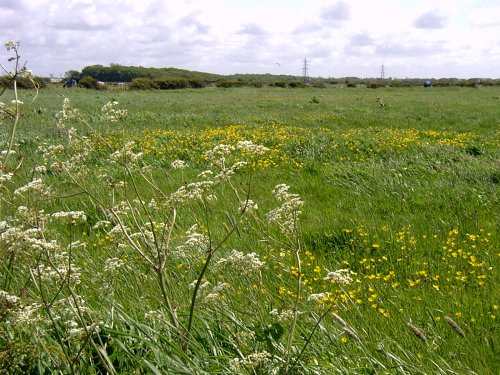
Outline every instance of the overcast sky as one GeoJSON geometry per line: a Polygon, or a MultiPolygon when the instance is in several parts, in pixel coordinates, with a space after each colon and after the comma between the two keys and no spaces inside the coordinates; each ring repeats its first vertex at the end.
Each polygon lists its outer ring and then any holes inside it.
{"type": "MultiPolygon", "coordinates": [[[[303,60],[307,58],[310,76],[335,77],[355,76],[362,77],[380,77],[381,66],[385,65],[385,76],[397,78],[414,77],[481,77],[500,78],[500,0],[366,0],[346,1],[293,0],[33,0],[0,0],[0,35],[3,41],[20,40],[22,57],[37,76],[60,75],[69,70],[79,70],[88,65],[109,63],[150,67],[172,67],[224,74],[243,73],[302,74],[303,60]]],[[[8,56],[6,50],[0,50],[2,65],[8,56]]]]}

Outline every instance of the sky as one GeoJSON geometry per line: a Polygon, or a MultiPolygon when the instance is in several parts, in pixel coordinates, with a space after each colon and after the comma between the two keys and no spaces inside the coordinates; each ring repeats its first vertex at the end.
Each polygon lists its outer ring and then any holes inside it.
{"type": "MultiPolygon", "coordinates": [[[[314,77],[380,77],[383,65],[385,78],[441,78],[446,77],[469,78],[500,78],[500,0],[363,0],[349,1],[295,0],[26,0],[0,0],[0,41],[21,41],[21,58],[36,75],[60,77],[68,70],[80,70],[85,66],[99,64],[107,66],[111,64],[151,67],[170,67],[222,74],[244,73],[302,75],[304,62],[307,58],[308,75],[314,77]]],[[[8,51],[0,49],[0,64],[7,65],[8,51]]]]}

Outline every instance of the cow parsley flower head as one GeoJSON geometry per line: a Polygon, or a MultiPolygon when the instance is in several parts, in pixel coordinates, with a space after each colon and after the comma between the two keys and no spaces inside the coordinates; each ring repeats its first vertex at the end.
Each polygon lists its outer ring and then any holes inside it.
{"type": "Polygon", "coordinates": [[[68,223],[85,222],[87,218],[85,213],[82,211],[61,211],[59,212],[53,213],[51,216],[52,219],[59,219],[68,222],[68,223]]]}
{"type": "Polygon", "coordinates": [[[246,140],[242,140],[237,143],[236,148],[240,150],[244,153],[248,155],[255,156],[261,156],[265,154],[270,149],[262,145],[256,144],[250,141],[246,140]]]}
{"type": "Polygon", "coordinates": [[[278,311],[277,309],[273,309],[268,313],[279,322],[284,323],[292,321],[294,318],[296,313],[300,315],[300,312],[295,312],[292,310],[286,310],[278,311]]]}
{"type": "Polygon", "coordinates": [[[273,356],[266,351],[262,351],[264,352],[259,352],[250,354],[241,358],[235,358],[229,361],[229,368],[232,372],[237,374],[246,373],[271,373],[272,361],[273,356]]]}
{"type": "Polygon", "coordinates": [[[260,260],[256,253],[251,253],[245,254],[236,250],[232,250],[232,251],[226,258],[222,258],[216,263],[215,268],[219,269],[224,268],[232,270],[237,272],[243,275],[247,275],[258,272],[264,267],[266,263],[260,260]]]}
{"type": "Polygon", "coordinates": [[[293,194],[288,192],[289,186],[285,184],[279,184],[273,189],[273,194],[278,201],[282,202],[281,206],[269,212],[267,218],[270,223],[274,223],[278,225],[282,233],[288,235],[293,234],[296,230],[300,213],[301,215],[301,209],[304,203],[298,194],[293,194]]]}
{"type": "Polygon", "coordinates": [[[351,276],[353,274],[351,270],[345,269],[342,269],[331,272],[330,271],[324,279],[326,281],[331,281],[336,283],[345,285],[350,284],[354,281],[353,280],[351,276]]]}
{"type": "Polygon", "coordinates": [[[125,120],[128,116],[128,111],[125,109],[116,109],[114,108],[118,105],[118,101],[110,101],[104,105],[101,110],[102,114],[103,114],[103,118],[105,121],[116,122],[120,120],[125,120]]]}
{"type": "Polygon", "coordinates": [[[171,168],[173,169],[180,170],[184,169],[188,166],[186,162],[182,160],[176,160],[171,163],[171,168]]]}
{"type": "Polygon", "coordinates": [[[18,49],[20,45],[20,42],[18,41],[8,40],[10,41],[5,42],[4,45],[7,51],[14,50],[18,49]]]}

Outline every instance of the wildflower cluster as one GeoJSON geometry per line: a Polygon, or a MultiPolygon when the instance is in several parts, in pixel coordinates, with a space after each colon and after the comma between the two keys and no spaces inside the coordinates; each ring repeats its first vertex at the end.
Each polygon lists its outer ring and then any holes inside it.
{"type": "Polygon", "coordinates": [[[113,122],[117,122],[121,120],[125,120],[128,116],[128,111],[125,109],[115,109],[118,104],[118,102],[116,101],[110,101],[104,105],[101,110],[102,115],[102,119],[105,121],[113,122]]]}
{"type": "Polygon", "coordinates": [[[260,260],[258,255],[255,253],[249,253],[245,254],[242,252],[236,250],[232,250],[232,251],[227,257],[219,259],[215,265],[216,269],[222,270],[225,269],[237,272],[243,275],[247,275],[258,272],[264,267],[266,263],[260,260]]]}
{"type": "Polygon", "coordinates": [[[255,373],[266,373],[270,374],[275,373],[273,367],[273,363],[271,354],[266,351],[262,351],[264,352],[253,353],[246,356],[242,358],[238,358],[232,359],[229,363],[229,367],[232,372],[236,374],[255,373]]]}
{"type": "Polygon", "coordinates": [[[269,222],[277,224],[283,234],[290,235],[296,232],[299,218],[304,202],[300,198],[298,194],[290,193],[288,192],[289,186],[285,184],[279,184],[273,189],[273,194],[278,201],[282,203],[280,207],[274,209],[268,213],[267,218],[269,222]]]}
{"type": "Polygon", "coordinates": [[[64,129],[67,123],[73,121],[78,120],[80,115],[79,110],[74,108],[70,106],[70,101],[68,98],[64,98],[62,107],[61,111],[56,114],[57,121],[57,125],[58,130],[60,130],[64,129]]]}
{"type": "MultiPolygon", "coordinates": [[[[213,148],[215,144],[224,144],[214,152],[220,157],[236,151],[243,160],[254,160],[253,155],[257,155],[256,165],[261,168],[280,168],[287,167],[300,168],[309,161],[329,162],[333,160],[348,161],[377,160],[401,156],[415,149],[425,154],[431,153],[437,148],[462,153],[472,147],[483,148],[485,143],[492,143],[490,139],[483,139],[477,134],[469,132],[465,133],[450,131],[437,131],[410,129],[376,129],[372,128],[354,129],[344,132],[323,128],[305,128],[274,124],[269,126],[254,126],[232,125],[223,128],[177,130],[146,130],[139,136],[127,133],[127,138],[135,140],[145,156],[152,156],[156,160],[165,160],[180,159],[195,164],[216,155],[209,153],[203,154],[204,150],[213,148]]],[[[119,142],[123,135],[117,132],[104,135],[95,140],[98,147],[119,142]]],[[[492,145],[498,147],[498,142],[494,141],[492,145]]]]}

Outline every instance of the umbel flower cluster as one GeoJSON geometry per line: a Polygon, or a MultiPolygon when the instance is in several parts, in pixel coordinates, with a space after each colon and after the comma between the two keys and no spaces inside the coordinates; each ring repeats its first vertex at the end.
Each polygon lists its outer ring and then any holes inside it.
{"type": "Polygon", "coordinates": [[[279,227],[283,234],[290,235],[294,234],[296,232],[300,214],[304,203],[298,194],[290,193],[287,191],[291,188],[285,184],[279,184],[274,188],[273,193],[276,199],[281,202],[281,206],[269,212],[267,217],[270,223],[276,223],[279,227]]]}

